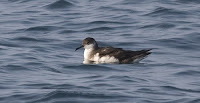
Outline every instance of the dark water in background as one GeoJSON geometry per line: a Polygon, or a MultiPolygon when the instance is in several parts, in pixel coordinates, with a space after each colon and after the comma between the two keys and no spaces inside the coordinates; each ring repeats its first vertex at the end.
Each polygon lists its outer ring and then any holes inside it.
{"type": "Polygon", "coordinates": [[[1,0],[0,3],[0,103],[200,103],[200,10],[200,0],[69,0],[1,0]],[[82,39],[89,36],[93,37],[98,41],[100,46],[113,46],[131,50],[137,50],[145,48],[154,48],[153,53],[147,58],[140,63],[119,65],[113,64],[83,65],[83,49],[74,53],[74,49],[80,45],[82,39]]]}

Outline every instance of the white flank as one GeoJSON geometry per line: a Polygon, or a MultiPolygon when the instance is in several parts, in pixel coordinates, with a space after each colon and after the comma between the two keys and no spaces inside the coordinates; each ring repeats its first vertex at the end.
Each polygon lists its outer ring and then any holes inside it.
{"type": "Polygon", "coordinates": [[[98,63],[119,63],[119,60],[112,56],[107,55],[100,58],[99,55],[99,53],[96,53],[92,59],[94,59],[92,60],[98,63]]]}
{"type": "Polygon", "coordinates": [[[91,58],[89,58],[90,55],[93,49],[91,48],[89,49],[85,49],[84,54],[84,59],[83,63],[86,64],[88,64],[84,62],[87,62],[92,61],[98,63],[119,63],[119,60],[112,56],[107,55],[100,58],[99,55],[99,53],[97,53],[91,58]]]}

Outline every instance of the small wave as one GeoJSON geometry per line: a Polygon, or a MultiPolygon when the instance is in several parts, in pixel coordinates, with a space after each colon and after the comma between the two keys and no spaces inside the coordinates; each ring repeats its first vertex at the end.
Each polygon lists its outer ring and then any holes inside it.
{"type": "Polygon", "coordinates": [[[113,11],[111,12],[116,11],[120,11],[130,13],[135,13],[139,12],[132,9],[124,8],[117,7],[107,6],[101,6],[98,8],[103,10],[101,11],[113,11]]]}
{"type": "MultiPolygon", "coordinates": [[[[154,65],[155,64],[151,64],[151,66],[169,66],[173,68],[174,66],[174,68],[178,68],[185,67],[183,68],[187,67],[191,67],[192,66],[188,64],[176,63],[161,63],[154,65]]],[[[173,54],[173,53],[172,52],[172,54],[173,54]]]]}
{"type": "Polygon", "coordinates": [[[50,96],[48,97],[55,96],[61,96],[60,94],[66,94],[62,96],[64,96],[71,97],[80,97],[95,98],[104,98],[104,99],[108,98],[119,97],[117,96],[111,96],[101,93],[86,92],[76,91],[54,91],[46,95],[50,96]]]}
{"type": "Polygon", "coordinates": [[[25,67],[20,65],[8,64],[10,65],[3,66],[2,68],[6,69],[4,70],[15,71],[13,70],[17,71],[22,70],[27,70],[29,69],[25,67]]]}
{"type": "Polygon", "coordinates": [[[40,42],[44,42],[44,40],[36,39],[37,38],[25,37],[18,37],[13,39],[14,40],[25,41],[29,41],[40,42]]]}
{"type": "Polygon", "coordinates": [[[196,50],[199,50],[199,45],[196,43],[194,43],[198,41],[192,41],[192,40],[185,37],[183,38],[175,38],[165,39],[155,40],[155,42],[158,42],[156,44],[169,47],[173,48],[177,48],[187,50],[194,50],[192,51],[196,50]]]}
{"type": "Polygon", "coordinates": [[[185,70],[187,71],[183,71],[176,73],[175,74],[175,75],[180,76],[200,76],[200,72],[199,71],[189,70],[185,70]]]}
{"type": "Polygon", "coordinates": [[[62,30],[64,31],[60,31],[59,34],[63,34],[70,33],[76,33],[78,31],[72,30],[62,30]]]}
{"type": "Polygon", "coordinates": [[[199,99],[195,99],[188,102],[186,103],[200,103],[200,99],[198,98],[199,99]]]}
{"type": "Polygon", "coordinates": [[[126,76],[119,76],[113,75],[115,76],[111,76],[106,79],[117,80],[119,80],[123,82],[130,82],[128,83],[133,82],[147,82],[147,80],[139,78],[132,77],[126,76]],[[133,80],[133,78],[134,78],[134,79],[133,80]]]}
{"type": "Polygon", "coordinates": [[[144,15],[147,16],[156,16],[169,15],[185,15],[188,13],[176,10],[163,7],[159,7],[157,8],[151,12],[147,14],[144,15]]]}
{"type": "Polygon", "coordinates": [[[177,0],[175,1],[181,3],[186,4],[190,3],[199,4],[200,2],[199,0],[177,0]]]}
{"type": "Polygon", "coordinates": [[[41,38],[37,38],[31,37],[24,36],[20,37],[17,37],[10,40],[14,40],[24,42],[48,42],[57,41],[55,39],[41,38]]]}
{"type": "Polygon", "coordinates": [[[61,84],[59,85],[49,85],[42,88],[43,89],[92,89],[89,87],[82,86],[78,86],[67,84],[61,84]]]}
{"type": "Polygon", "coordinates": [[[116,21],[93,21],[88,24],[127,24],[127,23],[116,21]]]}
{"type": "Polygon", "coordinates": [[[24,30],[27,31],[50,31],[56,29],[54,28],[58,28],[54,26],[37,26],[35,27],[31,27],[24,30]]]}
{"type": "Polygon", "coordinates": [[[66,102],[72,103],[77,102],[77,101],[78,100],[73,98],[78,98],[82,99],[80,98],[89,99],[94,99],[94,101],[96,101],[95,99],[116,99],[124,97],[125,96],[122,96],[114,94],[106,95],[108,94],[100,93],[89,92],[83,91],[67,91],[55,90],[57,91],[53,91],[45,95],[37,100],[31,102],[37,103],[38,102],[48,102],[57,100],[57,102],[59,98],[59,100],[63,100],[64,98],[68,98],[67,100],[65,99],[65,103],[66,102]]]}
{"type": "Polygon", "coordinates": [[[99,31],[112,30],[114,28],[108,27],[96,27],[98,28],[94,28],[86,30],[84,31],[88,32],[99,31]]]}
{"type": "Polygon", "coordinates": [[[10,2],[19,2],[21,0],[7,0],[10,2]]]}
{"type": "Polygon", "coordinates": [[[97,65],[82,65],[76,66],[72,65],[74,66],[64,65],[63,69],[64,68],[66,68],[71,69],[69,68],[76,69],[84,70],[93,71],[98,71],[96,70],[105,71],[111,71],[115,69],[109,67],[97,65]]]}
{"type": "Polygon", "coordinates": [[[30,2],[35,0],[7,0],[10,2],[16,2],[21,3],[25,3],[30,2]]]}
{"type": "Polygon", "coordinates": [[[102,77],[103,76],[97,75],[93,75],[91,76],[82,77],[79,79],[94,79],[102,77]]]}
{"type": "Polygon", "coordinates": [[[57,1],[52,3],[46,6],[46,8],[51,9],[62,9],[67,8],[73,6],[73,4],[67,1],[63,0],[59,0],[57,1]]]}
{"type": "Polygon", "coordinates": [[[26,87],[30,89],[90,89],[92,88],[82,86],[78,86],[70,84],[58,84],[58,85],[47,83],[36,83],[32,84],[28,83],[30,84],[26,84],[20,85],[26,87]]]}
{"type": "Polygon", "coordinates": [[[11,47],[21,47],[21,46],[15,43],[6,42],[2,42],[1,40],[0,45],[0,46],[11,47]]]}
{"type": "Polygon", "coordinates": [[[142,26],[141,28],[158,28],[167,29],[175,27],[175,25],[170,23],[157,23],[159,24],[154,24],[142,26]]]}
{"type": "Polygon", "coordinates": [[[200,91],[198,90],[188,89],[180,88],[172,86],[160,86],[165,89],[174,91],[174,90],[186,92],[199,93],[200,93],[200,91]]]}
{"type": "Polygon", "coordinates": [[[189,41],[193,43],[199,44],[200,37],[200,33],[196,32],[192,33],[186,34],[185,33],[184,38],[187,38],[187,41],[189,41]]]}
{"type": "Polygon", "coordinates": [[[91,87],[115,87],[115,85],[104,83],[94,83],[89,86],[91,87]]]}

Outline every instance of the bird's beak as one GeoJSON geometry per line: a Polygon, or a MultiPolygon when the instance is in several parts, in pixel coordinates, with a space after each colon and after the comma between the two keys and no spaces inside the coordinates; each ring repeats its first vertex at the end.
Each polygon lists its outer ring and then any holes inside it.
{"type": "Polygon", "coordinates": [[[81,46],[75,49],[75,51],[76,51],[81,48],[85,46],[82,45],[81,46]]]}

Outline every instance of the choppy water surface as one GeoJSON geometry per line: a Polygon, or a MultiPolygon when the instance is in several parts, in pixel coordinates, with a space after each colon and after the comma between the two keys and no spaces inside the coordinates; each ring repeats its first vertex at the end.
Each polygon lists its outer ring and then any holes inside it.
{"type": "Polygon", "coordinates": [[[200,103],[200,28],[200,2],[197,0],[67,0],[0,0],[0,83],[0,103],[200,103]],[[82,64],[83,58],[83,50],[74,52],[75,48],[80,46],[81,40],[89,36],[93,37],[98,41],[100,46],[112,46],[132,50],[137,50],[145,48],[153,48],[152,54],[147,58],[139,63],[131,64],[98,64],[86,65],[82,64]]]}

